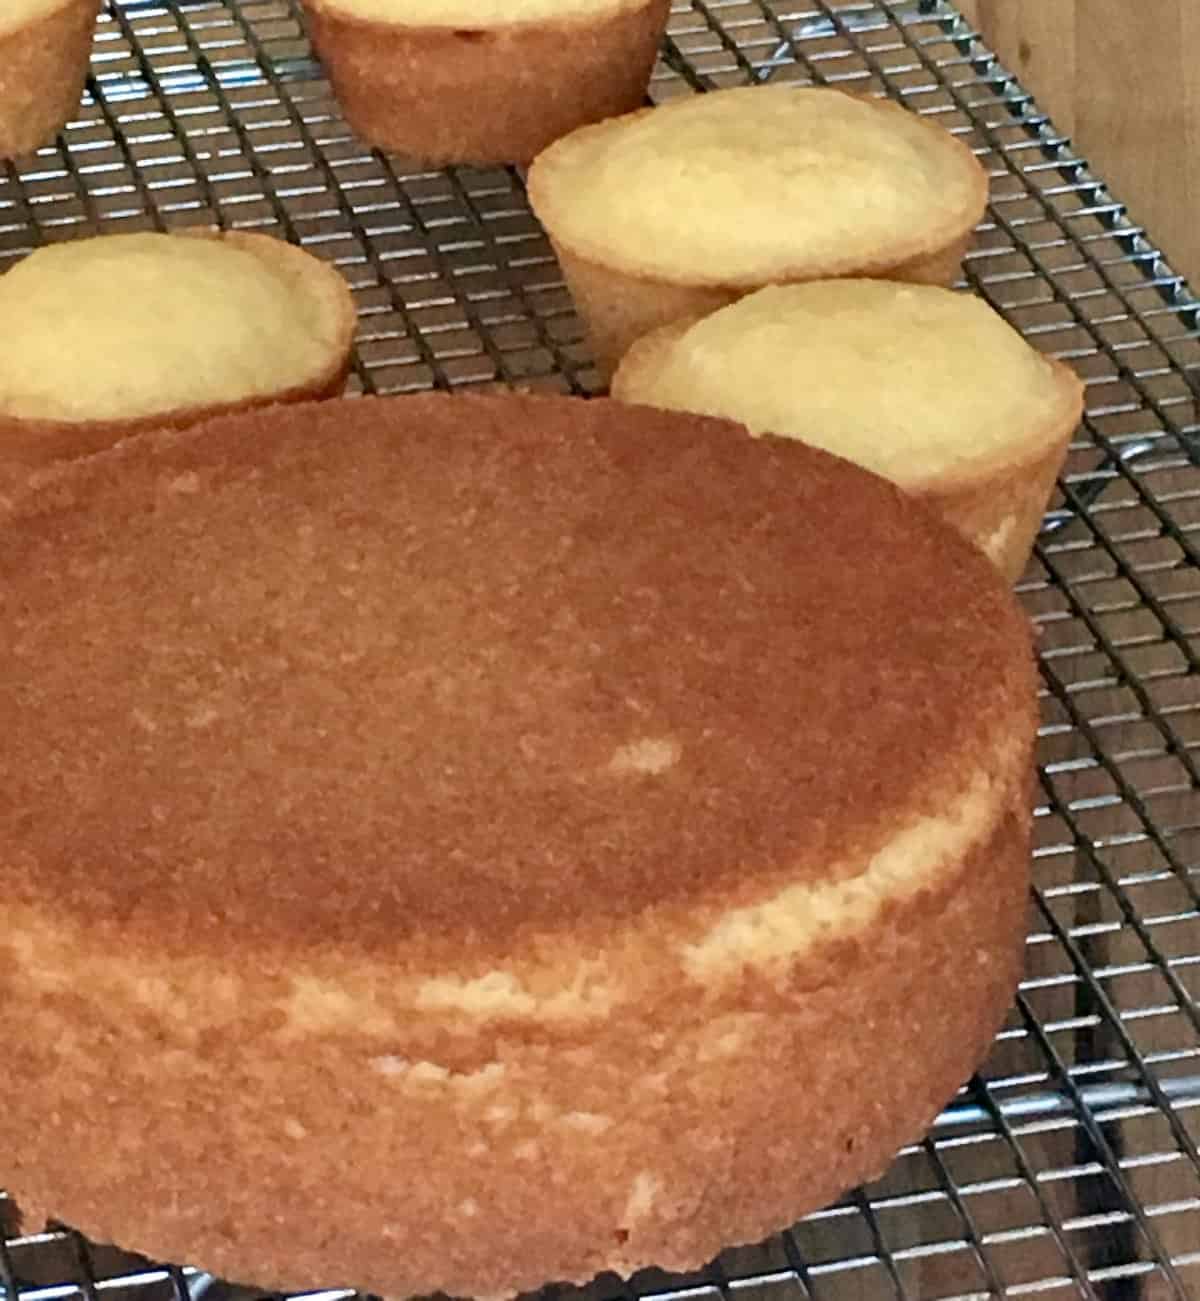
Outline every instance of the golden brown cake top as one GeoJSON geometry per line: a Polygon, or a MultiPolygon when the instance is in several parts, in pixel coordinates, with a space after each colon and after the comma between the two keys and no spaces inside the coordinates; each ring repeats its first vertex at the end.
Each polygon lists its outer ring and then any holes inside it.
{"type": "Polygon", "coordinates": [[[754,905],[781,889],[861,872],[876,854],[886,876],[906,869],[879,853],[900,832],[952,812],[958,799],[1026,757],[1032,700],[1026,622],[986,561],[888,483],[801,444],[731,437],[727,424],[602,401],[426,396],[273,408],[136,440],[58,473],[0,522],[0,648],[8,688],[0,696],[0,843],[7,900],[120,936],[119,948],[221,952],[230,943],[398,955],[407,943],[475,956],[679,909],[754,905]]]}
{"type": "Polygon", "coordinates": [[[892,103],[828,89],[773,85],[733,88],[679,98],[663,106],[583,127],[551,145],[535,160],[529,176],[530,202],[555,241],[576,254],[629,273],[684,283],[751,285],[900,263],[968,233],[984,212],[988,179],[968,147],[943,128],[892,103]]]}
{"type": "Polygon", "coordinates": [[[0,277],[0,317],[15,324],[0,355],[0,418],[67,423],[133,421],[165,413],[236,403],[303,387],[335,371],[344,359],[354,328],[354,304],[348,287],[336,269],[284,241],[252,233],[199,230],[172,234],[144,233],[100,236],[40,247],[0,277]]]}
{"type": "Polygon", "coordinates": [[[637,341],[613,377],[612,394],[624,400],[727,418],[745,425],[751,432],[792,436],[850,459],[910,490],[968,482],[997,469],[1046,455],[1080,419],[1081,385],[1069,368],[1040,354],[979,297],[939,287],[874,280],[842,279],[763,288],[708,316],[668,325],[637,341]]]}

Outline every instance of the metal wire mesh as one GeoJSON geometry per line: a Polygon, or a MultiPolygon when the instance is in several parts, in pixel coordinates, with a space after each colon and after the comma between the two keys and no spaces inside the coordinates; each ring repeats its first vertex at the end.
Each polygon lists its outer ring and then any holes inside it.
{"type": "MultiPolygon", "coordinates": [[[[887,92],[964,137],[991,170],[992,204],[967,268],[968,281],[1041,347],[1071,360],[1087,380],[1088,415],[1021,593],[1037,623],[1043,672],[1042,789],[1026,980],[989,1060],[920,1144],[902,1152],[886,1176],[760,1247],[732,1250],[698,1276],[600,1280],[594,1294],[607,1298],[973,1298],[1041,1293],[1119,1301],[1200,1296],[1200,780],[1200,703],[1193,638],[1200,626],[1199,305],[1141,229],[947,2],[678,0],[651,93],[655,99],[753,80],[816,81],[887,92]]],[[[352,383],[367,393],[497,383],[588,393],[597,382],[554,262],[513,169],[419,170],[363,149],[344,126],[288,0],[107,0],[82,115],[30,165],[0,171],[0,269],[41,242],[100,232],[210,224],[278,232],[337,264],[354,287],[362,320],[352,383]]],[[[229,1290],[196,1271],[150,1265],[57,1228],[21,1235],[0,1233],[0,1287],[25,1301],[179,1301],[229,1290]]]]}

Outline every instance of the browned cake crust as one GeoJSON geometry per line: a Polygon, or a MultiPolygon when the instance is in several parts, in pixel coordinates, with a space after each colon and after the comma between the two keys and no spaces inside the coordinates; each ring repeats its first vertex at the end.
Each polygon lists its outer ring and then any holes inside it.
{"type": "Polygon", "coordinates": [[[434,164],[527,162],[549,143],[584,124],[630,111],[643,103],[671,0],[652,0],[609,16],[517,23],[506,27],[474,29],[391,25],[345,16],[320,0],[305,0],[310,36],[349,124],[361,138],[373,146],[434,164]]]}
{"type": "Polygon", "coordinates": [[[246,399],[240,402],[177,410],[135,420],[70,422],[20,419],[0,414],[0,502],[10,501],[15,494],[20,494],[30,477],[59,462],[77,459],[109,448],[119,441],[156,430],[185,429],[209,418],[273,405],[331,398],[343,393],[351,359],[347,351],[322,377],[322,382],[295,387],[262,398],[246,399]]]}
{"type": "Polygon", "coordinates": [[[28,152],[45,143],[76,114],[87,72],[99,0],[64,0],[57,8],[28,24],[8,31],[4,15],[0,12],[0,158],[12,158],[28,152]]]}
{"type": "Polygon", "coordinates": [[[136,440],[61,471],[0,523],[0,646],[11,688],[0,696],[0,839],[7,922],[0,939],[0,1019],[10,1091],[0,1118],[2,1175],[32,1219],[50,1212],[100,1238],[272,1287],[352,1284],[394,1296],[435,1290],[488,1295],[650,1263],[679,1268],[783,1225],[888,1163],[979,1061],[1007,1006],[1020,964],[1028,867],[1028,783],[1036,713],[1027,624],[987,562],[925,509],[871,475],[800,444],[735,438],[724,423],[598,401],[427,397],[274,408],[136,440]]]}

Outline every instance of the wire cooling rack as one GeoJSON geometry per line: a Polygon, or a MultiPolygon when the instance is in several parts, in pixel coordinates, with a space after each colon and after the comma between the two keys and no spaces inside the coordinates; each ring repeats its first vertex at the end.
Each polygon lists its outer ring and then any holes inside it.
{"type": "MultiPolygon", "coordinates": [[[[1021,592],[1038,625],[1043,673],[1042,789],[1026,980],[987,1065],[948,1107],[926,1140],[900,1154],[889,1174],[761,1247],[732,1251],[699,1275],[599,1282],[602,1301],[672,1296],[763,1301],[1056,1295],[1114,1300],[1200,1297],[1200,758],[1200,689],[1193,637],[1200,625],[1200,425],[1197,420],[1200,306],[1141,229],[948,3],[678,0],[651,93],[656,99],[751,80],[813,81],[887,92],[967,139],[991,171],[993,201],[967,269],[969,282],[1041,347],[1071,360],[1087,380],[1088,415],[1021,592]]],[[[497,383],[588,393],[597,382],[551,253],[526,204],[520,174],[508,169],[422,171],[365,150],[344,126],[288,0],[107,0],[82,116],[32,162],[0,171],[0,269],[39,243],[87,233],[210,224],[275,231],[337,264],[354,287],[362,319],[352,384],[369,393],[497,383]]],[[[233,1291],[190,1268],[145,1263],[56,1227],[19,1236],[0,1234],[0,1283],[11,1301],[181,1301],[233,1291]]]]}

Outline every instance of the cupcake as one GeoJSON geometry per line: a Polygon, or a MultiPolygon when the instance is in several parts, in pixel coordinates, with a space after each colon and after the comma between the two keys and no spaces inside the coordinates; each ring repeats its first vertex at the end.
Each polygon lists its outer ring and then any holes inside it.
{"type": "Polygon", "coordinates": [[[349,124],[368,144],[435,164],[527,162],[552,141],[582,125],[627,112],[642,104],[669,10],[669,0],[304,0],[311,37],[349,124]]]}
{"type": "Polygon", "coordinates": [[[846,276],[868,276],[940,284],[952,284],[988,196],[987,176],[969,148],[939,126],[891,103],[826,89],[764,86],[721,90],[584,128],[556,142],[536,158],[529,177],[530,200],[551,239],[605,379],[635,338],[683,316],[710,312],[766,284],[846,276]]]}
{"type": "Polygon", "coordinates": [[[331,395],[343,388],[357,316],[349,288],[336,270],[293,245],[259,234],[203,232],[101,236],[40,248],[0,277],[0,317],[12,324],[0,355],[0,463],[8,483],[50,463],[91,453],[151,427],[187,425],[219,411],[331,395]]]}
{"type": "Polygon", "coordinates": [[[5,0],[0,13],[0,158],[11,158],[27,153],[49,140],[72,117],[77,109],[87,72],[99,0],[5,0]]]}
{"type": "Polygon", "coordinates": [[[732,418],[755,434],[776,434],[824,448],[890,479],[931,506],[986,554],[1009,580],[1022,573],[1082,409],[1082,385],[1071,368],[1036,351],[980,298],[934,286],[847,279],[765,288],[711,314],[661,327],[636,342],[613,377],[612,395],[626,401],[732,418]]]}

